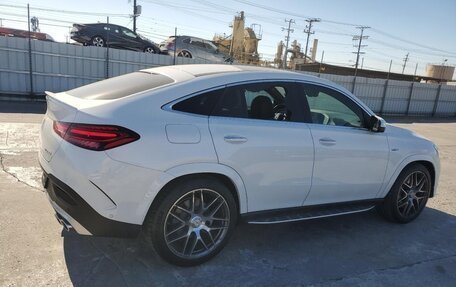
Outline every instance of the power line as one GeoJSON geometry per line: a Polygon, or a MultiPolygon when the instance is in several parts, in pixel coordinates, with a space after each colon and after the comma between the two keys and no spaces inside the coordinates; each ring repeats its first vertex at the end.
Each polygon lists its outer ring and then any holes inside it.
{"type": "MultiPolygon", "coordinates": [[[[34,10],[44,11],[53,12],[57,12],[67,14],[78,14],[85,15],[100,16],[121,17],[130,17],[130,15],[126,14],[116,14],[104,13],[88,12],[78,11],[62,10],[56,9],[44,8],[30,7],[34,10]]],[[[26,6],[17,5],[5,4],[0,4],[1,7],[20,8],[26,9],[28,7],[26,6]]]]}
{"type": "MultiPolygon", "coordinates": [[[[180,11],[188,15],[202,19],[207,20],[212,20],[212,21],[221,23],[225,24],[228,23],[224,21],[219,19],[210,17],[206,15],[204,15],[194,12],[190,12],[188,11],[184,8],[176,6],[175,6],[172,8],[180,11]]],[[[171,5],[163,3],[154,1],[146,1],[149,3],[161,6],[167,6],[169,7],[171,5]]]]}
{"type": "Polygon", "coordinates": [[[430,56],[428,55],[439,57],[443,57],[456,58],[455,56],[451,56],[447,54],[434,53],[422,50],[417,49],[405,48],[401,46],[385,42],[379,40],[371,39],[370,40],[371,42],[376,43],[380,45],[392,48],[398,50],[414,52],[415,53],[430,56]]]}
{"type": "MultiPolygon", "coordinates": [[[[295,13],[290,11],[279,9],[272,7],[255,3],[250,1],[242,0],[233,0],[235,1],[244,4],[259,8],[270,11],[293,16],[300,18],[313,18],[312,16],[304,15],[295,13]]],[[[326,20],[321,19],[321,22],[322,21],[335,24],[351,26],[360,26],[357,24],[349,23],[336,21],[328,20],[324,19],[326,20]]]]}
{"type": "Polygon", "coordinates": [[[408,40],[404,39],[399,37],[380,30],[378,29],[372,28],[372,32],[373,31],[382,35],[396,40],[399,41],[413,45],[426,49],[433,51],[438,51],[447,54],[455,55],[456,57],[456,53],[448,51],[425,45],[408,40]]]}

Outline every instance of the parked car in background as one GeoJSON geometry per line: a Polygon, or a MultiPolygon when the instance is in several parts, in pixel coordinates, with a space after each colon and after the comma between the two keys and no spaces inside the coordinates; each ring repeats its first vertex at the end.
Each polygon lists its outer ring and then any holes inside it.
{"type": "Polygon", "coordinates": [[[84,45],[103,47],[108,46],[114,48],[124,49],[136,51],[140,51],[150,53],[160,53],[160,50],[158,46],[150,40],[143,36],[132,31],[125,27],[113,24],[99,23],[93,24],[74,24],[70,34],[71,35],[71,39],[84,45]]]}
{"type": "MultiPolygon", "coordinates": [[[[16,29],[3,27],[0,27],[0,36],[13,37],[28,38],[29,32],[25,30],[16,29]]],[[[30,38],[35,40],[50,41],[54,41],[54,40],[49,34],[38,32],[30,32],[30,38]]]]}
{"type": "Polygon", "coordinates": [[[180,57],[200,59],[203,59],[216,62],[233,62],[232,58],[220,52],[217,47],[211,41],[195,37],[189,36],[170,36],[167,40],[163,41],[159,46],[162,52],[170,55],[174,55],[174,51],[176,51],[176,55],[180,57]]]}

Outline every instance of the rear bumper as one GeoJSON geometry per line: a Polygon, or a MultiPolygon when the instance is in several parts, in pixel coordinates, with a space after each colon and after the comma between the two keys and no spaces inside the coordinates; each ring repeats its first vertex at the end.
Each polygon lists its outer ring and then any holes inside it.
{"type": "Polygon", "coordinates": [[[75,41],[81,43],[85,43],[90,42],[91,38],[85,35],[82,35],[76,32],[72,32],[71,34],[70,32],[70,38],[75,41]]]}
{"type": "Polygon", "coordinates": [[[72,189],[54,176],[43,171],[43,185],[46,191],[50,203],[56,212],[58,221],[68,229],[74,229],[78,234],[112,237],[136,237],[141,230],[141,225],[122,222],[109,219],[101,215],[97,212],[81,197],[72,189]]]}

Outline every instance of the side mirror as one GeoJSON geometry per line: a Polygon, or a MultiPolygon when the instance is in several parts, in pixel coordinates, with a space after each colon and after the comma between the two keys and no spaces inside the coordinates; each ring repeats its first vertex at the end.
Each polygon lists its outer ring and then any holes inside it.
{"type": "Polygon", "coordinates": [[[386,123],[384,119],[375,115],[374,115],[372,116],[371,116],[369,124],[369,130],[373,131],[374,132],[384,132],[386,127],[386,123]]]}

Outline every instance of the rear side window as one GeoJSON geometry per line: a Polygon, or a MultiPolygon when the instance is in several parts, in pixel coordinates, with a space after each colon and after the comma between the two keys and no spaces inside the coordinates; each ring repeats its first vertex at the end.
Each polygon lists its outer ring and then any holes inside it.
{"type": "Polygon", "coordinates": [[[280,82],[276,83],[261,82],[257,83],[240,85],[227,88],[223,97],[219,102],[212,115],[219,116],[228,117],[247,118],[261,120],[286,121],[297,122],[303,122],[304,120],[302,111],[296,103],[295,91],[295,84],[280,82]]]}
{"type": "Polygon", "coordinates": [[[66,93],[72,96],[84,99],[107,100],[122,98],[133,94],[162,86],[173,82],[172,78],[159,74],[154,74],[143,72],[136,72],[128,74],[96,82],[91,84],[67,91],[66,93]]]}
{"type": "Polygon", "coordinates": [[[178,111],[196,114],[209,116],[217,103],[219,98],[223,93],[225,89],[221,89],[201,94],[187,99],[177,103],[173,105],[172,109],[178,111]]]}

